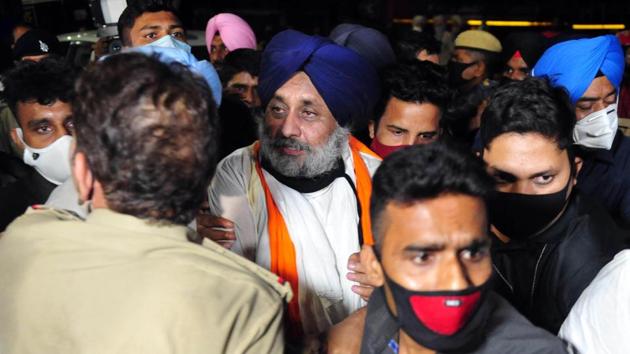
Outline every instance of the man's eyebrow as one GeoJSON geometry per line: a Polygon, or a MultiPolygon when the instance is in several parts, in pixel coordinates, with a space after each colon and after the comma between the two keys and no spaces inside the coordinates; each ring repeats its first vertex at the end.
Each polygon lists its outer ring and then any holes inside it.
{"type": "Polygon", "coordinates": [[[467,245],[460,248],[459,247],[460,252],[462,250],[477,250],[485,247],[489,247],[491,244],[491,242],[489,238],[484,236],[478,236],[467,245]]]}
{"type": "Polygon", "coordinates": [[[283,97],[278,95],[274,95],[272,99],[272,100],[276,100],[282,102],[280,103],[285,103],[284,99],[283,97]]]}
{"type": "Polygon", "coordinates": [[[47,118],[43,118],[39,119],[34,119],[29,121],[27,125],[28,127],[33,128],[45,123],[49,123],[49,119],[47,118]]]}
{"type": "Polygon", "coordinates": [[[147,30],[158,30],[162,28],[162,26],[160,25],[150,24],[148,24],[140,28],[140,31],[147,30]]]}
{"type": "Polygon", "coordinates": [[[406,246],[403,250],[405,252],[429,252],[440,251],[445,249],[445,245],[441,243],[430,243],[428,244],[422,245],[414,244],[406,246]]]}
{"type": "Polygon", "coordinates": [[[500,178],[507,181],[514,181],[518,179],[519,178],[515,175],[509,172],[500,169],[494,166],[489,166],[491,171],[491,174],[500,178]]]}
{"type": "Polygon", "coordinates": [[[389,124],[385,127],[390,128],[406,132],[408,132],[408,129],[403,128],[395,125],[393,124],[389,124]]]}
{"type": "Polygon", "coordinates": [[[230,87],[237,88],[247,88],[248,86],[248,85],[240,83],[235,83],[231,85],[230,86],[230,87]]]}

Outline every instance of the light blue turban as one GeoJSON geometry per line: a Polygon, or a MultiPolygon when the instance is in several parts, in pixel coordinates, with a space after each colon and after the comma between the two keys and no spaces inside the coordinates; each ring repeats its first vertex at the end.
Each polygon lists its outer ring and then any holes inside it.
{"type": "Polygon", "coordinates": [[[613,35],[605,35],[593,38],[572,40],[559,43],[546,50],[535,66],[532,73],[536,77],[547,77],[552,85],[564,87],[569,93],[572,103],[575,104],[583,95],[597,75],[598,71],[602,72],[618,91],[623,76],[624,68],[624,54],[618,39],[613,35]]]}

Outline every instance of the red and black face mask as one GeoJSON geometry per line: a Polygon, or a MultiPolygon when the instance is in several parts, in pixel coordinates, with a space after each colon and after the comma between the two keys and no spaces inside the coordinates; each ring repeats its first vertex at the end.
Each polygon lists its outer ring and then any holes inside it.
{"type": "Polygon", "coordinates": [[[397,321],[403,331],[421,345],[439,352],[464,352],[475,348],[483,341],[486,323],[491,311],[491,307],[485,299],[490,287],[490,280],[478,287],[472,287],[458,291],[438,291],[424,292],[408,290],[387,277],[387,283],[396,303],[397,321]]]}
{"type": "Polygon", "coordinates": [[[372,139],[372,141],[370,147],[370,149],[382,158],[384,159],[389,155],[396,151],[409,146],[410,145],[396,145],[392,146],[383,144],[378,140],[376,136],[372,139]]]}

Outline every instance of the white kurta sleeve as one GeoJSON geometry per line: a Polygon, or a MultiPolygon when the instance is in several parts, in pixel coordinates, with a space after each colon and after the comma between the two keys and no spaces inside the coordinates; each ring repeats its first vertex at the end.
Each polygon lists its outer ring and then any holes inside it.
{"type": "Polygon", "coordinates": [[[209,209],[212,215],[220,216],[229,220],[235,224],[236,241],[231,250],[255,262],[259,236],[257,230],[257,219],[250,203],[249,190],[250,181],[252,174],[251,157],[249,148],[242,148],[229,155],[220,162],[208,190],[209,209]]]}

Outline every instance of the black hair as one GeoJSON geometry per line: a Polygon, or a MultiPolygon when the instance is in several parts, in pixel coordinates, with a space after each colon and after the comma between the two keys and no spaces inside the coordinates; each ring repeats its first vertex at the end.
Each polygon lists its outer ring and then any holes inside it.
{"type": "Polygon", "coordinates": [[[134,26],[136,19],[145,13],[152,12],[159,12],[164,11],[173,13],[177,18],[181,20],[181,18],[170,0],[127,0],[127,6],[120,15],[117,25],[118,34],[124,46],[131,46],[130,30],[134,26]]]}
{"type": "Polygon", "coordinates": [[[247,72],[253,77],[259,76],[261,59],[261,52],[252,49],[242,48],[229,52],[226,56],[219,70],[219,76],[224,88],[233,76],[241,72],[247,72]]]}
{"type": "Polygon", "coordinates": [[[377,125],[387,106],[389,100],[393,97],[406,102],[410,102],[419,104],[428,103],[435,105],[443,112],[446,107],[451,96],[446,77],[446,73],[443,67],[427,61],[417,61],[405,64],[399,64],[386,68],[382,74],[382,87],[381,96],[375,107],[374,115],[374,119],[377,125]]]}
{"type": "Polygon", "coordinates": [[[482,161],[474,156],[471,152],[460,147],[443,141],[439,141],[424,145],[417,145],[397,151],[384,160],[373,177],[373,185],[370,206],[372,229],[378,249],[382,243],[381,230],[382,215],[388,204],[393,203],[401,205],[409,205],[426,200],[433,199],[445,194],[461,194],[479,198],[485,201],[494,190],[494,183],[491,177],[487,175],[482,161]]]}
{"type": "Polygon", "coordinates": [[[406,62],[411,62],[417,59],[417,54],[423,50],[427,50],[427,54],[439,54],[440,52],[441,43],[431,35],[427,33],[409,30],[402,34],[401,38],[395,42],[395,50],[398,61],[403,63],[406,62]]]}
{"type": "Polygon", "coordinates": [[[17,104],[20,102],[36,102],[42,105],[48,105],[53,104],[57,101],[70,102],[74,92],[74,85],[78,72],[75,68],[62,59],[50,56],[36,62],[27,60],[18,62],[16,66],[5,75],[3,82],[5,89],[3,94],[19,125],[19,118],[17,112],[17,104]]]}
{"type": "Polygon", "coordinates": [[[85,154],[91,171],[95,178],[102,186],[109,208],[115,211],[145,219],[170,222],[185,225],[194,218],[215,168],[217,112],[211,92],[206,82],[179,63],[166,64],[153,57],[133,53],[115,55],[97,63],[85,72],[78,81],[76,98],[73,102],[73,113],[77,151],[85,154]]]}
{"type": "Polygon", "coordinates": [[[510,83],[498,88],[491,97],[488,105],[482,115],[480,131],[481,144],[485,149],[497,136],[507,133],[537,133],[553,140],[561,150],[569,148],[572,144],[572,133],[575,122],[575,113],[565,89],[560,87],[553,87],[546,79],[536,78],[528,78],[523,81],[510,83]]]}

